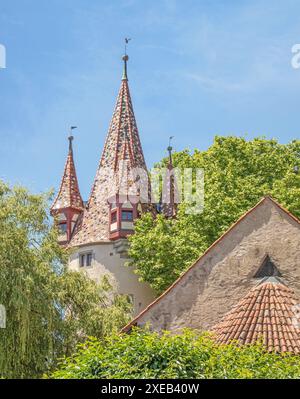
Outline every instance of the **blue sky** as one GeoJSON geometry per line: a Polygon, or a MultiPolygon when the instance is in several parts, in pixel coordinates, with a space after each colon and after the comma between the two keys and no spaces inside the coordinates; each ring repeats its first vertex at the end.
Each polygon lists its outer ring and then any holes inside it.
{"type": "Polygon", "coordinates": [[[207,149],[215,135],[241,135],[250,138],[261,135],[277,138],[282,144],[299,137],[300,93],[300,70],[291,68],[291,47],[300,41],[300,3],[296,0],[247,0],[183,0],[106,0],[0,0],[0,42],[7,48],[7,68],[0,71],[0,177],[10,182],[25,185],[35,192],[44,191],[59,184],[66,156],[69,125],[77,125],[74,145],[78,175],[83,196],[87,198],[95,174],[120,84],[122,66],[121,61],[124,37],[132,37],[129,47],[129,82],[137,120],[146,159],[149,167],[165,155],[169,136],[174,135],[174,149],[193,148],[207,149]]]}

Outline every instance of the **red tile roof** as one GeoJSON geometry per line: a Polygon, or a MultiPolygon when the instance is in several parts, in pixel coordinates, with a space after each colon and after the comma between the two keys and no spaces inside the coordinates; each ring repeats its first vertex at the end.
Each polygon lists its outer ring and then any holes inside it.
{"type": "Polygon", "coordinates": [[[146,172],[146,166],[132,104],[128,83],[127,74],[124,73],[115,108],[107,135],[105,144],[88,203],[76,226],[70,245],[74,246],[102,241],[108,240],[108,234],[109,230],[108,199],[116,194],[116,185],[111,173],[118,172],[119,162],[121,161],[125,162],[126,170],[122,175],[128,176],[129,171],[134,167],[143,168],[146,172]]]}
{"type": "Polygon", "coordinates": [[[82,210],[84,207],[82,199],[80,192],[77,178],[75,165],[73,156],[72,141],[73,137],[70,138],[69,150],[59,191],[51,207],[51,212],[53,213],[60,209],[67,208],[71,208],[75,209],[82,210]]]}
{"type": "Polygon", "coordinates": [[[296,298],[293,291],[286,286],[277,277],[270,277],[263,280],[257,285],[249,291],[247,295],[241,300],[237,304],[232,310],[225,315],[219,323],[211,329],[215,334],[215,338],[218,343],[226,344],[234,340],[244,344],[249,344],[254,343],[261,339],[269,351],[300,353],[300,320],[297,319],[297,306],[300,302],[296,298]]]}

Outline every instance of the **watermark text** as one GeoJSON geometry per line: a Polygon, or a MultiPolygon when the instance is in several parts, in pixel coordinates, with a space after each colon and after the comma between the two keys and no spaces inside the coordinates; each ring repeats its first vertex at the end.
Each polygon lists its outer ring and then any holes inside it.
{"type": "Polygon", "coordinates": [[[0,68],[6,68],[6,49],[4,45],[0,43],[0,68]]]}

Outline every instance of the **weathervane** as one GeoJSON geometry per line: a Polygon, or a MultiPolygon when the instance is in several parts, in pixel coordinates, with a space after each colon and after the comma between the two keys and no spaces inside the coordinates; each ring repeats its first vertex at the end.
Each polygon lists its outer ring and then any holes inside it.
{"type": "Polygon", "coordinates": [[[123,75],[122,80],[126,80],[128,79],[127,76],[127,62],[129,58],[127,54],[127,45],[131,39],[129,38],[125,38],[125,53],[123,57],[122,58],[124,62],[124,64],[123,75]]]}
{"type": "Polygon", "coordinates": [[[125,38],[125,57],[127,54],[127,45],[131,39],[132,38],[125,38]]]}
{"type": "Polygon", "coordinates": [[[74,140],[74,136],[72,135],[72,131],[78,127],[76,126],[71,126],[70,129],[70,134],[68,138],[69,142],[69,151],[72,151],[72,141],[74,140]]]}

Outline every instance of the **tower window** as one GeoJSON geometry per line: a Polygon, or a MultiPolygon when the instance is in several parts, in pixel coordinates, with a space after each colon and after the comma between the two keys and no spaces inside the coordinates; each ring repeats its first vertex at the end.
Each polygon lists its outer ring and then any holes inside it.
{"type": "Polygon", "coordinates": [[[65,223],[60,223],[58,226],[58,227],[60,234],[65,234],[67,231],[67,224],[65,223]]]}
{"type": "Polygon", "coordinates": [[[91,266],[92,262],[92,253],[87,253],[86,256],[86,266],[91,266]]]}
{"type": "Polygon", "coordinates": [[[79,257],[79,259],[80,267],[84,267],[85,265],[85,254],[81,254],[79,257]]]}
{"type": "Polygon", "coordinates": [[[133,212],[130,210],[126,211],[128,210],[124,211],[126,210],[122,210],[122,221],[133,221],[133,212]]]}
{"type": "Polygon", "coordinates": [[[92,266],[92,262],[93,256],[92,252],[86,252],[88,253],[80,254],[79,257],[79,263],[80,267],[87,267],[92,266]]]}

